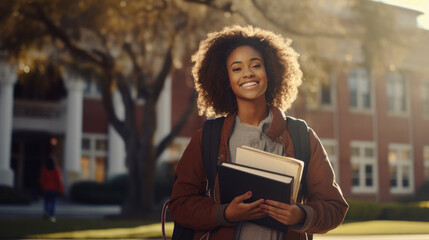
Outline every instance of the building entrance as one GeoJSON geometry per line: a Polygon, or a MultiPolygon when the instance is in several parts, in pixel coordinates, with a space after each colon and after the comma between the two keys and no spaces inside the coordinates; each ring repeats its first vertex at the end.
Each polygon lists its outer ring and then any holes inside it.
{"type": "Polygon", "coordinates": [[[46,158],[51,154],[55,156],[61,169],[62,162],[60,153],[62,148],[62,137],[56,136],[50,133],[42,132],[27,132],[14,132],[12,138],[12,143],[11,166],[14,172],[14,184],[15,188],[22,189],[30,192],[34,198],[38,197],[40,192],[39,183],[39,176],[42,165],[46,158]]]}

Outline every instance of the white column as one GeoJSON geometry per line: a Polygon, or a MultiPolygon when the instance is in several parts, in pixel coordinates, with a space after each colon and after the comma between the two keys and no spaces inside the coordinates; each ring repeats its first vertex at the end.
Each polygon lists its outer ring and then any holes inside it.
{"type": "Polygon", "coordinates": [[[13,172],[10,167],[11,155],[12,124],[13,114],[13,88],[15,83],[17,79],[15,67],[4,62],[0,62],[0,185],[13,186],[13,172]]]}
{"type": "MultiPolygon", "coordinates": [[[[169,134],[171,130],[172,100],[172,79],[170,75],[169,75],[166,80],[165,84],[157,104],[157,125],[155,137],[155,142],[158,143],[167,135],[169,134]]],[[[169,150],[162,152],[158,164],[164,160],[169,160],[169,150]]]]}
{"type": "MultiPolygon", "coordinates": [[[[109,125],[108,132],[108,140],[109,148],[108,146],[109,151],[108,156],[108,178],[109,178],[118,174],[126,173],[127,169],[125,163],[125,156],[126,158],[125,150],[125,146],[124,141],[112,125],[109,125]]],[[[113,103],[114,110],[116,115],[120,120],[124,120],[125,115],[125,111],[122,99],[119,92],[115,91],[112,95],[113,103]]]]}
{"type": "Polygon", "coordinates": [[[81,150],[82,128],[82,120],[83,98],[83,90],[85,86],[85,82],[80,77],[71,75],[65,75],[65,81],[68,92],[67,105],[66,134],[65,135],[65,160],[64,169],[65,185],[69,186],[81,177],[81,150]]]}

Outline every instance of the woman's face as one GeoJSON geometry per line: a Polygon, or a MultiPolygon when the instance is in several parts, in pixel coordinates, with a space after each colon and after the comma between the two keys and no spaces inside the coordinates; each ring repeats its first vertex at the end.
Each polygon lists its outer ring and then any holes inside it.
{"type": "Polygon", "coordinates": [[[265,93],[267,89],[267,77],[265,69],[264,60],[260,52],[252,47],[250,46],[240,46],[233,50],[227,58],[227,66],[230,85],[236,97],[238,105],[242,101],[265,101],[265,93]]]}

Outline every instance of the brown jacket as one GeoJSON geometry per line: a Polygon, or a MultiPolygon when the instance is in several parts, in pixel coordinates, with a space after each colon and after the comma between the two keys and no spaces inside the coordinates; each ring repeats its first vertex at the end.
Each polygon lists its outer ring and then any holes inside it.
{"type": "MultiPolygon", "coordinates": [[[[176,171],[177,179],[174,185],[170,201],[170,214],[181,225],[195,230],[194,240],[198,238],[207,231],[211,231],[210,239],[233,239],[234,226],[226,221],[223,215],[226,205],[220,205],[218,182],[216,178],[215,199],[203,196],[205,192],[206,180],[202,157],[201,147],[202,129],[195,133],[178,163],[176,171]]],[[[300,196],[300,207],[306,212],[306,220],[303,225],[295,226],[290,226],[287,235],[287,239],[306,239],[306,233],[325,233],[341,224],[346,214],[348,206],[339,187],[335,181],[333,171],[326,154],[318,138],[312,129],[309,129],[310,136],[311,158],[308,166],[307,179],[308,196],[304,199],[300,196]]],[[[293,144],[288,131],[285,118],[278,109],[272,107],[273,115],[273,120],[266,134],[269,137],[283,144],[286,156],[294,156],[293,144]]],[[[230,162],[228,144],[234,123],[235,113],[226,117],[222,130],[218,156],[218,164],[222,161],[230,162]]]]}

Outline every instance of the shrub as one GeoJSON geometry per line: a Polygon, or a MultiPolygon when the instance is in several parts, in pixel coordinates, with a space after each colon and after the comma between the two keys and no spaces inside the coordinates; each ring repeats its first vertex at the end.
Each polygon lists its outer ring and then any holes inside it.
{"type": "Polygon", "coordinates": [[[28,192],[18,189],[3,185],[0,185],[0,204],[28,204],[32,202],[32,198],[30,194],[28,192]]]}
{"type": "Polygon", "coordinates": [[[99,183],[94,181],[83,181],[77,182],[71,186],[70,193],[70,197],[72,201],[83,203],[96,204],[121,204],[125,199],[127,193],[128,185],[128,175],[124,174],[123,175],[119,175],[103,183],[99,183]]]}
{"type": "Polygon", "coordinates": [[[383,205],[383,210],[379,218],[385,220],[401,220],[422,221],[429,221],[429,208],[422,208],[414,204],[389,203],[384,206],[383,205]]]}
{"type": "Polygon", "coordinates": [[[378,219],[382,211],[382,206],[380,203],[371,201],[369,201],[349,200],[351,201],[348,201],[350,207],[349,208],[346,218],[346,220],[352,221],[373,220],[378,219]]]}
{"type": "Polygon", "coordinates": [[[368,201],[348,200],[350,207],[346,217],[346,221],[358,221],[381,220],[397,220],[420,221],[429,221],[429,208],[424,207],[420,207],[418,203],[383,203],[368,201]]]}

